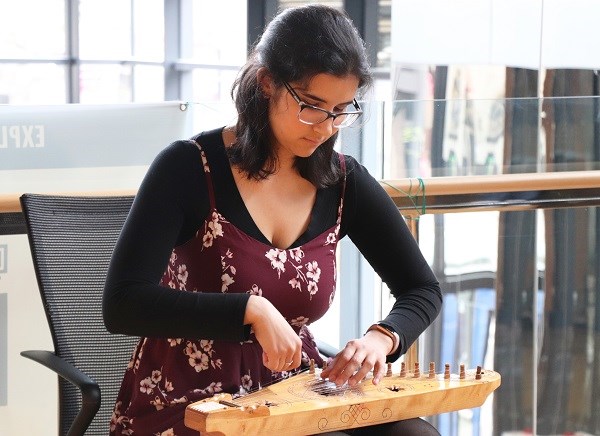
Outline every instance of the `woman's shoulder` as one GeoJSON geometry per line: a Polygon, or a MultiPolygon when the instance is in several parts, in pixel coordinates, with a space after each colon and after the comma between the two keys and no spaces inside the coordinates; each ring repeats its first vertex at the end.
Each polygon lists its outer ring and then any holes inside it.
{"type": "Polygon", "coordinates": [[[219,127],[211,130],[207,130],[199,133],[193,136],[190,140],[198,146],[198,145],[203,148],[223,148],[223,127],[219,127]]]}
{"type": "Polygon", "coordinates": [[[356,159],[351,155],[348,154],[338,153],[338,160],[343,158],[344,162],[345,162],[346,170],[351,171],[355,168],[358,163],[356,159]]]}
{"type": "Polygon", "coordinates": [[[344,158],[346,166],[346,183],[347,189],[368,193],[381,188],[379,181],[372,175],[367,167],[359,162],[357,159],[350,155],[344,155],[344,158]]]}
{"type": "Polygon", "coordinates": [[[341,159],[342,155],[345,162],[346,176],[353,179],[357,177],[363,177],[369,174],[369,170],[360,163],[359,163],[357,159],[351,155],[345,154],[340,154],[339,156],[341,159]]]}
{"type": "Polygon", "coordinates": [[[182,139],[174,141],[164,148],[161,151],[157,156],[156,161],[164,165],[175,166],[199,158],[199,152],[200,148],[207,151],[217,148],[219,148],[219,140],[222,145],[221,133],[222,128],[202,132],[195,135],[189,139],[182,139]]]}
{"type": "Polygon", "coordinates": [[[158,157],[167,160],[171,159],[186,158],[193,154],[198,154],[198,148],[193,140],[186,139],[181,139],[173,142],[168,145],[159,153],[158,157]]]}

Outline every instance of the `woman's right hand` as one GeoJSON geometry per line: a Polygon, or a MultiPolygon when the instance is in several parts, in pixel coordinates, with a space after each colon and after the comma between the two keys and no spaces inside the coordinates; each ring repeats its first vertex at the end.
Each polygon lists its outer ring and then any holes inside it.
{"type": "Polygon", "coordinates": [[[278,372],[291,370],[300,366],[301,360],[301,356],[302,342],[300,338],[281,314],[268,300],[261,296],[251,295],[247,304],[244,320],[244,324],[250,324],[257,339],[263,349],[263,363],[268,369],[278,372]]]}

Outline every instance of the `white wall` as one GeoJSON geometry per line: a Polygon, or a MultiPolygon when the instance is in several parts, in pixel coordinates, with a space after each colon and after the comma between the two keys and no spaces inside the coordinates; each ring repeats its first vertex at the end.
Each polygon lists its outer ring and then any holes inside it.
{"type": "Polygon", "coordinates": [[[600,18],[600,3],[596,0],[394,0],[392,4],[392,61],[399,63],[449,65],[464,64],[497,65],[535,69],[541,68],[575,68],[594,69],[600,67],[600,52],[597,48],[597,24],[600,18]]]}

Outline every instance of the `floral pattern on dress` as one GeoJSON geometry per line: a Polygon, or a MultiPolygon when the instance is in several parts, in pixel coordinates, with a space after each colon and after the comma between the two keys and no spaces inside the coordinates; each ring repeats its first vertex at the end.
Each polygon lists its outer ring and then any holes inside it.
{"type": "MultiPolygon", "coordinates": [[[[222,227],[222,223],[228,222],[216,211],[212,211],[210,220],[206,220],[202,228],[203,232],[202,236],[203,248],[208,248],[212,246],[215,239],[224,235],[222,227]]],[[[199,228],[198,232],[199,234],[200,230],[199,228]]]]}
{"type": "Polygon", "coordinates": [[[333,232],[328,233],[326,240],[324,245],[333,245],[337,244],[340,229],[341,223],[341,219],[343,207],[343,196],[340,201],[340,205],[338,207],[338,217],[336,223],[336,225],[333,232]]]}
{"type": "Polygon", "coordinates": [[[147,338],[144,338],[139,345],[139,349],[130,360],[127,367],[127,371],[133,370],[133,373],[136,373],[139,368],[141,359],[142,359],[144,351],[144,347],[147,341],[147,338]]]}
{"type": "Polygon", "coordinates": [[[265,255],[271,262],[272,268],[277,271],[279,279],[282,272],[285,272],[285,264],[287,260],[286,250],[275,248],[269,250],[265,255]]]}
{"type": "Polygon", "coordinates": [[[198,373],[209,368],[209,364],[213,369],[218,368],[220,369],[222,365],[221,359],[213,359],[214,350],[213,347],[214,340],[201,340],[199,341],[188,341],[184,353],[188,358],[189,365],[198,373]],[[200,347],[197,346],[199,342],[200,347]]]}
{"type": "Polygon", "coordinates": [[[262,296],[262,290],[257,284],[253,284],[250,290],[247,291],[247,293],[251,295],[262,296]]]}
{"type": "Polygon", "coordinates": [[[227,249],[225,255],[221,256],[222,275],[221,276],[221,292],[227,292],[229,286],[236,281],[232,277],[236,274],[236,270],[235,266],[231,265],[227,259],[233,259],[233,254],[230,249],[227,249]]]}
{"type": "Polygon", "coordinates": [[[212,396],[218,393],[222,392],[222,382],[211,382],[210,385],[203,389],[194,389],[193,393],[198,394],[200,394],[206,396],[212,396]]]}
{"type": "Polygon", "coordinates": [[[188,276],[187,266],[184,264],[178,264],[178,258],[177,253],[173,251],[170,257],[165,274],[168,278],[168,286],[173,289],[183,290],[187,290],[186,287],[188,276]]]}
{"type": "Polygon", "coordinates": [[[290,323],[292,326],[301,327],[308,324],[309,320],[310,319],[303,316],[301,316],[291,320],[290,323]]]}
{"type": "Polygon", "coordinates": [[[247,373],[243,375],[240,381],[240,383],[238,395],[242,396],[250,392],[252,388],[253,384],[253,381],[249,370],[247,373]]]}
{"type": "Polygon", "coordinates": [[[288,282],[292,289],[296,289],[302,293],[303,287],[308,291],[310,300],[318,291],[318,284],[321,274],[321,270],[317,261],[313,260],[302,264],[302,261],[305,255],[301,247],[292,249],[286,250],[272,248],[266,252],[265,257],[270,260],[272,269],[277,271],[279,280],[281,277],[281,273],[285,272],[286,263],[290,265],[296,272],[296,276],[289,280],[288,282]]]}
{"type": "Polygon", "coordinates": [[[134,431],[127,429],[129,422],[128,417],[121,414],[122,401],[117,401],[113,410],[110,423],[110,429],[113,433],[119,425],[123,429],[121,434],[126,435],[130,435],[134,431]]]}

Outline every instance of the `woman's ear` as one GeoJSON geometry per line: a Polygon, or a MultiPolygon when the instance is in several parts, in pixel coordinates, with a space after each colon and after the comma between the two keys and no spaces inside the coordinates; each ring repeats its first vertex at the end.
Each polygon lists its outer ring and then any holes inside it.
{"type": "Polygon", "coordinates": [[[261,89],[262,93],[265,98],[269,99],[273,96],[275,92],[275,88],[272,77],[267,68],[261,67],[257,72],[257,81],[261,89]]]}

